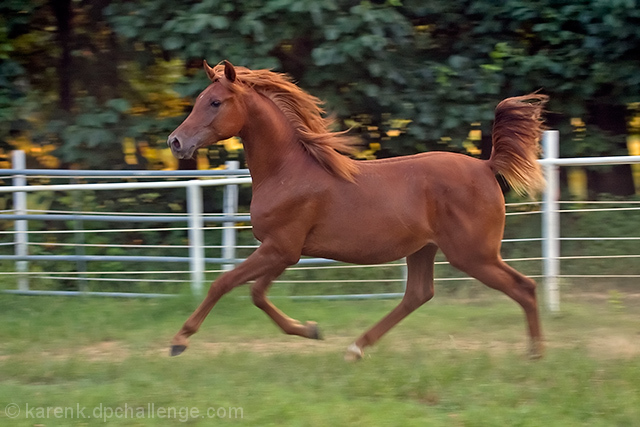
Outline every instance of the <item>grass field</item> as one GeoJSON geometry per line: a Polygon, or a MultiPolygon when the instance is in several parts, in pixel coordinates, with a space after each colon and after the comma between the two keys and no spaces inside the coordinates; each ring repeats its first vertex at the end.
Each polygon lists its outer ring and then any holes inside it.
{"type": "Polygon", "coordinates": [[[640,301],[624,294],[564,301],[561,315],[542,314],[547,346],[546,358],[535,362],[527,360],[524,318],[516,304],[492,292],[469,300],[440,295],[393,330],[358,363],[343,362],[343,351],[350,342],[397,304],[398,300],[342,301],[306,301],[276,300],[277,305],[294,318],[318,321],[326,340],[314,341],[284,335],[244,297],[247,289],[239,289],[218,304],[183,356],[169,358],[167,344],[196,304],[190,297],[151,301],[89,298],[23,297],[0,295],[0,425],[138,425],[441,426],[635,426],[640,422],[640,301]]]}

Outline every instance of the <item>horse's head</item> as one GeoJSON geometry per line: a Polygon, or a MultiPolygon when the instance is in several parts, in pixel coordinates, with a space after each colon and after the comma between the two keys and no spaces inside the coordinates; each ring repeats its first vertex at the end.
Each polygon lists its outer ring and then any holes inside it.
{"type": "Polygon", "coordinates": [[[172,132],[167,142],[174,156],[180,159],[192,158],[197,149],[237,135],[243,127],[246,117],[246,109],[238,95],[242,90],[240,85],[236,83],[236,71],[232,64],[227,61],[223,61],[223,66],[211,67],[204,61],[204,69],[212,82],[198,97],[191,112],[181,125],[172,132]]]}

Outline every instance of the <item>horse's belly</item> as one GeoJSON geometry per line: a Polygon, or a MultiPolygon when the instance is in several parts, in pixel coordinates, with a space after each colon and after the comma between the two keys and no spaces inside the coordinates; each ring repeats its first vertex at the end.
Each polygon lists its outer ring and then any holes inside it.
{"type": "Polygon", "coordinates": [[[320,224],[308,235],[303,248],[303,255],[333,259],[340,261],[359,264],[375,264],[393,261],[414,253],[430,242],[431,232],[426,223],[426,219],[423,215],[420,222],[391,217],[381,218],[377,215],[371,215],[367,218],[353,219],[330,225],[320,224]]]}

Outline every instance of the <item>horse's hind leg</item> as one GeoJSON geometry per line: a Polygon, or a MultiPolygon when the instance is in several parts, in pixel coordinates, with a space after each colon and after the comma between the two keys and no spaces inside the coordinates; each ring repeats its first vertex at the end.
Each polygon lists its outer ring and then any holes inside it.
{"type": "Polygon", "coordinates": [[[407,284],[405,293],[401,302],[386,316],[349,346],[345,355],[345,360],[356,360],[363,357],[363,349],[374,344],[384,334],[397,324],[413,311],[431,299],[434,295],[433,272],[435,255],[438,249],[437,245],[429,244],[407,258],[407,284]]]}
{"type": "Polygon", "coordinates": [[[530,348],[529,353],[531,358],[540,358],[543,354],[543,347],[536,294],[536,283],[508,265],[499,257],[487,262],[480,262],[475,258],[463,263],[449,261],[456,267],[490,287],[501,291],[514,300],[523,308],[526,317],[530,339],[530,348]]]}

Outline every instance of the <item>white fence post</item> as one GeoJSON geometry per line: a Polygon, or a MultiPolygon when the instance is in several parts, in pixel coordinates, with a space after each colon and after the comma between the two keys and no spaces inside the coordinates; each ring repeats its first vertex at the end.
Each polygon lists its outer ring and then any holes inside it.
{"type": "MultiPolygon", "coordinates": [[[[84,225],[82,220],[76,218],[73,222],[73,226],[76,233],[74,233],[75,249],[75,254],[81,257],[86,256],[85,245],[85,240],[84,225]]],[[[81,212],[83,211],[83,204],[81,196],[78,192],[73,192],[72,195],[73,207],[76,211],[81,212]]],[[[82,292],[87,292],[89,288],[87,278],[83,275],[79,275],[79,284],[78,289],[82,292]]],[[[77,271],[81,273],[87,272],[87,262],[81,259],[76,261],[77,271]]],[[[74,178],[72,182],[76,183],[78,180],[74,178]]]]}
{"type": "MultiPolygon", "coordinates": [[[[547,307],[552,312],[559,312],[560,302],[558,282],[558,278],[560,271],[560,229],[559,196],[560,191],[559,182],[559,166],[550,161],[544,165],[547,186],[543,197],[542,230],[543,243],[542,252],[544,263],[544,283],[547,307]]],[[[554,160],[559,157],[559,134],[558,130],[544,131],[543,140],[544,159],[554,160]]]]}
{"type": "Polygon", "coordinates": [[[202,189],[198,181],[188,181],[187,190],[187,207],[189,219],[188,224],[189,250],[192,293],[196,296],[201,296],[204,278],[205,263],[203,229],[204,224],[203,217],[202,189]]]}
{"type": "MultiPolygon", "coordinates": [[[[20,256],[28,256],[28,220],[15,220],[15,255],[20,256]]],[[[16,215],[23,215],[27,214],[27,196],[26,192],[14,192],[13,197],[14,211],[16,215]]],[[[12,165],[13,169],[23,170],[26,169],[26,157],[24,151],[16,150],[12,152],[12,165]]],[[[29,290],[29,279],[27,274],[22,274],[18,276],[18,290],[25,291],[29,290]]],[[[20,260],[16,262],[16,271],[20,273],[26,273],[28,269],[28,261],[24,260],[20,260]]],[[[13,186],[24,186],[27,184],[25,175],[14,175],[13,180],[13,186]]]]}
{"type": "MultiPolygon", "coordinates": [[[[222,232],[222,258],[228,260],[236,258],[236,237],[235,222],[224,222],[222,232]]],[[[228,216],[236,215],[238,208],[238,184],[231,184],[224,187],[223,204],[223,215],[228,216]]],[[[225,164],[227,170],[237,170],[239,167],[239,161],[227,161],[225,164]]],[[[222,265],[222,270],[228,271],[234,268],[234,264],[229,263],[222,265]]]]}

